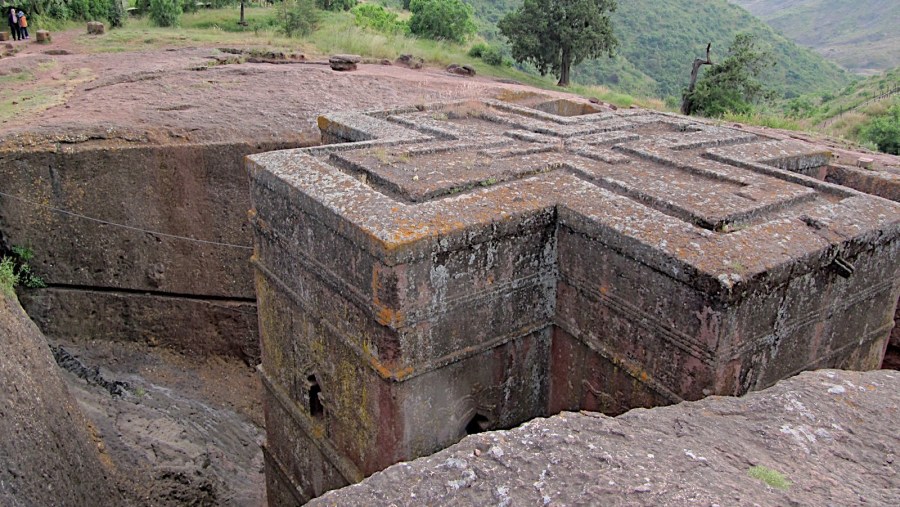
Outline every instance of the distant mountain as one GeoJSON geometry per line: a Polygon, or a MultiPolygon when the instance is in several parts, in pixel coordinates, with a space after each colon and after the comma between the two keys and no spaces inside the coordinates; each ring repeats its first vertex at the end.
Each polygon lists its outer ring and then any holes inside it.
{"type": "MultiPolygon", "coordinates": [[[[816,90],[835,91],[850,82],[847,73],[811,50],[799,46],[781,35],[747,11],[724,0],[620,0],[613,18],[615,32],[620,42],[617,59],[603,58],[581,64],[572,72],[576,81],[586,84],[605,84],[630,93],[678,97],[687,85],[693,60],[704,53],[707,43],[711,42],[713,61],[722,60],[736,33],[747,32],[757,35],[760,42],[770,48],[777,64],[765,81],[780,94],[790,97],[816,90]]],[[[482,32],[488,39],[497,37],[495,22],[504,14],[521,5],[521,0],[465,0],[472,5],[481,21],[482,32]]]]}
{"type": "Polygon", "coordinates": [[[786,36],[802,45],[812,48],[829,59],[856,73],[865,74],[874,74],[900,65],[900,0],[731,0],[767,22],[786,36]]]}

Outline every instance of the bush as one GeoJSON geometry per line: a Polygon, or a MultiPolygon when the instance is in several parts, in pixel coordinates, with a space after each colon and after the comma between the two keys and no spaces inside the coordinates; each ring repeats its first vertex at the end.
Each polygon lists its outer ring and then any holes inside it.
{"type": "Polygon", "coordinates": [[[481,57],[484,62],[490,65],[495,66],[499,66],[503,64],[503,54],[500,48],[496,46],[488,46],[482,53],[481,57]]]}
{"type": "Polygon", "coordinates": [[[110,8],[110,0],[69,0],[68,5],[69,19],[85,20],[90,21],[107,19],[110,8]]]}
{"type": "Polygon", "coordinates": [[[480,42],[473,45],[468,52],[468,56],[475,58],[481,58],[483,54],[489,47],[488,45],[482,42],[480,42]]]}
{"type": "Polygon", "coordinates": [[[459,43],[463,43],[477,30],[473,20],[473,9],[460,0],[411,0],[410,7],[412,14],[410,21],[410,30],[413,34],[423,37],[438,40],[443,39],[459,43]]]}
{"type": "Polygon", "coordinates": [[[198,8],[196,0],[181,0],[182,13],[192,13],[197,12],[198,8]]]}
{"type": "Polygon", "coordinates": [[[357,0],[315,0],[315,3],[318,8],[329,11],[348,11],[357,4],[357,0]]]}
{"type": "Polygon", "coordinates": [[[14,262],[12,258],[4,255],[0,260],[0,292],[2,292],[8,296],[14,296],[14,288],[18,285],[19,281],[18,275],[16,274],[14,262]]]}
{"type": "Polygon", "coordinates": [[[289,37],[296,35],[303,36],[309,35],[314,29],[318,21],[318,15],[315,8],[314,0],[284,0],[279,13],[280,26],[283,32],[289,37]]]}
{"type": "Polygon", "coordinates": [[[107,18],[109,21],[110,28],[118,28],[123,26],[127,15],[123,1],[124,0],[110,0],[108,10],[107,18]]]}
{"type": "Polygon", "coordinates": [[[370,28],[376,31],[389,34],[405,33],[409,33],[409,25],[405,22],[397,20],[398,15],[385,9],[385,8],[379,5],[368,3],[356,5],[350,11],[354,16],[356,25],[365,28],[370,28]]]}
{"type": "Polygon", "coordinates": [[[181,0],[150,0],[149,9],[150,18],[156,24],[161,27],[177,26],[181,12],[181,0]]]}
{"type": "Polygon", "coordinates": [[[900,155],[900,102],[896,102],[885,114],[877,116],[864,125],[859,133],[862,140],[870,142],[876,145],[879,151],[890,154],[896,155],[900,155]]]}

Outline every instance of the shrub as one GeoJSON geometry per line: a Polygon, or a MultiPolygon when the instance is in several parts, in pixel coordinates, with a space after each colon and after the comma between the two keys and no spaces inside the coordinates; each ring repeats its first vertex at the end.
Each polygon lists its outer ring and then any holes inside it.
{"type": "Polygon", "coordinates": [[[181,0],[182,13],[192,13],[197,12],[198,8],[196,0],[181,0]]]}
{"type": "Polygon", "coordinates": [[[181,0],[150,0],[149,9],[150,18],[156,24],[161,27],[168,27],[177,25],[181,12],[181,0]]]}
{"type": "Polygon", "coordinates": [[[410,7],[412,14],[410,21],[410,31],[416,35],[437,40],[443,39],[459,43],[463,43],[477,30],[473,20],[473,8],[459,0],[411,0],[410,7]]]}
{"type": "Polygon", "coordinates": [[[372,29],[379,32],[390,34],[405,33],[409,33],[409,25],[405,22],[397,20],[398,15],[385,9],[385,8],[379,5],[368,3],[356,5],[350,11],[354,16],[356,26],[372,29]]]}
{"type": "Polygon", "coordinates": [[[110,28],[118,28],[124,26],[124,22],[127,15],[123,1],[124,0],[110,0],[108,10],[107,18],[109,21],[110,28]]]}
{"type": "Polygon", "coordinates": [[[496,46],[488,46],[482,53],[481,57],[484,62],[490,65],[495,66],[500,66],[503,62],[503,54],[500,48],[496,46]]]}
{"type": "Polygon", "coordinates": [[[900,102],[896,102],[885,114],[877,116],[864,125],[861,129],[860,134],[861,139],[865,141],[870,142],[877,146],[878,150],[889,154],[900,155],[900,102]]]}
{"type": "Polygon", "coordinates": [[[488,45],[482,42],[478,42],[471,47],[467,54],[471,57],[476,58],[481,58],[484,52],[484,51],[488,49],[488,45]]]}
{"type": "Polygon", "coordinates": [[[303,36],[309,35],[314,29],[318,20],[318,15],[315,8],[314,0],[284,0],[279,13],[279,20],[282,31],[289,37],[296,35],[303,36]]]}
{"type": "Polygon", "coordinates": [[[89,20],[99,20],[106,19],[109,13],[110,8],[110,4],[109,0],[70,0],[68,3],[68,11],[70,19],[89,20]]]}
{"type": "Polygon", "coordinates": [[[11,257],[3,256],[0,260],[0,292],[2,292],[8,296],[14,296],[14,288],[18,285],[19,281],[18,275],[16,274],[14,261],[11,257]]]}
{"type": "Polygon", "coordinates": [[[33,272],[28,262],[32,259],[33,253],[29,248],[18,246],[13,246],[11,250],[11,255],[3,255],[0,259],[0,291],[10,296],[14,294],[14,288],[20,285],[31,288],[39,288],[46,287],[44,280],[33,272]]]}
{"type": "Polygon", "coordinates": [[[315,3],[318,8],[329,11],[348,11],[357,4],[357,0],[315,0],[315,3]]]}

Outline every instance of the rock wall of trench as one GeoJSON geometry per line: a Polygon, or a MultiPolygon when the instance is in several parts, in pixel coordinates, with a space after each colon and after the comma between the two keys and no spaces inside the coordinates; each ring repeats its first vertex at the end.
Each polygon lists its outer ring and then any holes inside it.
{"type": "Polygon", "coordinates": [[[38,505],[60,505],[81,506],[96,505],[101,501],[109,505],[121,504],[122,499],[113,485],[111,463],[102,464],[101,456],[92,440],[87,423],[62,380],[45,338],[30,320],[14,297],[0,294],[0,383],[3,387],[0,397],[0,453],[0,504],[12,507],[38,505]]]}
{"type": "Polygon", "coordinates": [[[261,143],[153,144],[103,140],[69,144],[47,142],[0,148],[0,231],[5,246],[26,246],[35,253],[30,265],[48,284],[47,288],[22,293],[22,306],[47,335],[80,340],[100,339],[136,341],[168,346],[194,354],[235,356],[254,364],[259,354],[255,298],[250,267],[247,179],[241,160],[248,154],[296,146],[290,143],[261,143]]]}

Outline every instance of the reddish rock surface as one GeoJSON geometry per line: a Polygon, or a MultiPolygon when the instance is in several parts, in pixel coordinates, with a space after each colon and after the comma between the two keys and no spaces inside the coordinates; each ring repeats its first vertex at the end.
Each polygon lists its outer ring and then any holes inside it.
{"type": "Polygon", "coordinates": [[[310,504],[315,506],[526,505],[802,505],[899,505],[900,421],[896,410],[900,401],[900,373],[893,371],[868,372],[820,371],[804,373],[761,392],[751,393],[742,398],[712,398],[649,410],[637,409],[615,418],[592,413],[565,413],[546,419],[537,419],[512,430],[492,432],[466,437],[462,442],[429,457],[393,466],[356,485],[328,493],[310,504]],[[766,476],[770,483],[754,476],[766,476]]]}
{"type": "Polygon", "coordinates": [[[90,506],[98,503],[119,504],[123,501],[113,479],[114,465],[99,451],[102,447],[96,434],[92,432],[74,399],[63,382],[45,338],[30,320],[14,298],[0,293],[0,383],[3,387],[0,399],[0,504],[11,507],[41,505],[90,506]]]}

